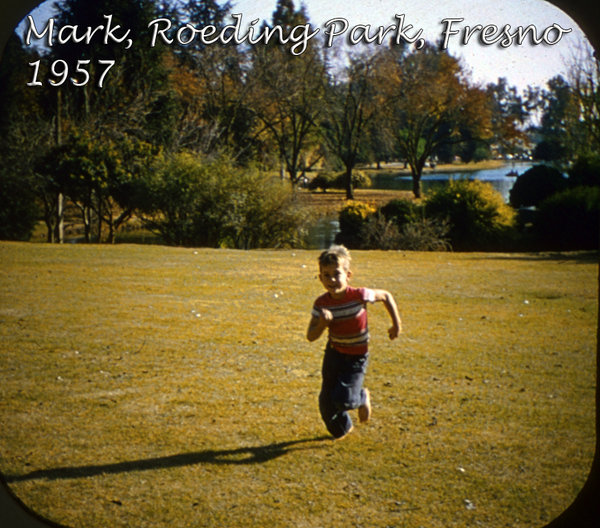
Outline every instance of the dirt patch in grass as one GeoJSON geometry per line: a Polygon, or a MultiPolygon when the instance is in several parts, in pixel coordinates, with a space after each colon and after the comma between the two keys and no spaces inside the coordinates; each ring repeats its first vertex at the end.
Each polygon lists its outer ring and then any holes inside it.
{"type": "Polygon", "coordinates": [[[372,391],[373,419],[341,442],[328,439],[317,409],[323,341],[309,344],[304,337],[313,299],[321,293],[315,267],[318,251],[234,251],[127,245],[102,246],[1,243],[0,288],[0,470],[15,494],[38,514],[70,527],[136,526],[279,527],[398,526],[516,528],[544,525],[570,505],[586,478],[594,451],[595,332],[597,317],[597,263],[586,254],[520,255],[387,252],[353,252],[354,284],[392,290],[403,315],[404,333],[395,343],[386,339],[387,315],[379,305],[370,308],[372,354],[365,384],[372,391]]]}

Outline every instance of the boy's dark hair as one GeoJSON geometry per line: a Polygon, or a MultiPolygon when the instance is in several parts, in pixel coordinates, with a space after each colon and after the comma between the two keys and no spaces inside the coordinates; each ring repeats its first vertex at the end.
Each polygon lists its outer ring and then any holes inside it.
{"type": "Polygon", "coordinates": [[[343,262],[344,267],[347,271],[349,268],[351,259],[350,254],[348,250],[345,246],[341,245],[332,245],[326,250],[322,252],[318,259],[320,267],[332,265],[337,265],[341,262],[343,262]]]}

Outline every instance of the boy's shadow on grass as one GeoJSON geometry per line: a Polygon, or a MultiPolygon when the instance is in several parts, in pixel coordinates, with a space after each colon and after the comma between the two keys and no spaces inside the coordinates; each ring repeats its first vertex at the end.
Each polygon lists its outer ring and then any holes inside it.
{"type": "Polygon", "coordinates": [[[226,450],[210,450],[123,462],[118,463],[54,468],[37,470],[21,475],[4,475],[6,483],[37,479],[55,480],[79,478],[133,471],[140,471],[162,469],[200,464],[235,465],[263,463],[280,457],[291,451],[303,449],[309,449],[309,447],[297,447],[301,444],[331,440],[329,436],[318,437],[277,443],[264,446],[246,447],[226,450]]]}

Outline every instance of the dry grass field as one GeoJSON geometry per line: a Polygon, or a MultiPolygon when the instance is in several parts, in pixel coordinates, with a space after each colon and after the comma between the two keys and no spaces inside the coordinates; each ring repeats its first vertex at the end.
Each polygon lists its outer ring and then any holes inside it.
{"type": "Polygon", "coordinates": [[[470,254],[355,251],[353,284],[389,289],[394,294],[403,316],[404,334],[393,343],[386,338],[388,318],[382,305],[369,308],[373,351],[365,383],[372,393],[373,417],[340,442],[329,439],[319,417],[317,403],[323,342],[308,343],[304,337],[312,303],[322,288],[316,277],[316,251],[235,251],[127,245],[109,246],[0,243],[0,471],[16,496],[42,516],[72,528],[140,527],[334,527],[521,528],[543,526],[569,505],[587,478],[594,450],[594,407],[598,272],[596,254],[470,254]]]}

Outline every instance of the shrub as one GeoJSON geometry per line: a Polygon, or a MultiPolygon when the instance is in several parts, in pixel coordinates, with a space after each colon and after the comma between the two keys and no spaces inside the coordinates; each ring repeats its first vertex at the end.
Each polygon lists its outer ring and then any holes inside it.
{"type": "Polygon", "coordinates": [[[448,239],[450,227],[447,221],[423,218],[416,221],[408,223],[404,226],[400,235],[398,243],[398,249],[418,251],[450,251],[452,247],[448,239]]]}
{"type": "Polygon", "coordinates": [[[400,239],[400,234],[398,226],[391,220],[389,220],[380,212],[370,215],[362,224],[358,236],[361,248],[366,249],[379,249],[384,250],[399,249],[400,239]]]}
{"type": "Polygon", "coordinates": [[[332,173],[322,172],[315,176],[308,184],[308,190],[315,191],[320,188],[324,193],[333,186],[334,179],[334,175],[332,173]]]}
{"type": "Polygon", "coordinates": [[[422,214],[421,207],[414,202],[409,200],[395,199],[382,206],[380,210],[385,218],[392,221],[397,225],[401,227],[409,223],[415,222],[422,218],[422,214]]]}
{"type": "Polygon", "coordinates": [[[505,203],[501,194],[490,184],[479,181],[458,180],[450,181],[447,185],[436,190],[425,202],[425,212],[427,218],[448,222],[450,243],[455,250],[490,250],[504,248],[512,233],[515,217],[515,211],[505,203]]]}
{"type": "Polygon", "coordinates": [[[553,195],[540,204],[534,227],[536,233],[539,237],[544,249],[559,250],[569,250],[598,249],[600,233],[600,187],[576,187],[553,195]]]}
{"type": "Polygon", "coordinates": [[[336,242],[344,244],[351,248],[355,248],[362,247],[361,230],[369,217],[376,213],[376,208],[369,204],[355,201],[351,201],[340,211],[339,216],[340,231],[336,237],[336,242]]]}
{"type": "Polygon", "coordinates": [[[141,204],[145,225],[162,236],[167,244],[187,246],[232,247],[242,249],[301,245],[304,237],[304,216],[295,204],[290,189],[282,182],[257,171],[237,169],[227,158],[207,163],[190,154],[177,154],[170,159],[145,182],[145,198],[141,204]]]}
{"type": "Polygon", "coordinates": [[[517,178],[510,192],[509,202],[514,208],[536,206],[549,196],[566,188],[568,183],[559,170],[545,165],[536,165],[517,178]]]}
{"type": "Polygon", "coordinates": [[[558,161],[565,158],[567,155],[567,149],[560,141],[551,139],[552,140],[542,140],[535,148],[533,154],[535,159],[547,161],[558,161]]]}
{"type": "Polygon", "coordinates": [[[392,220],[387,220],[380,210],[377,214],[371,215],[361,227],[360,238],[363,248],[368,249],[395,250],[428,251],[449,251],[451,247],[447,239],[449,228],[447,222],[424,218],[420,218],[404,223],[401,227],[392,220]]]}
{"type": "Polygon", "coordinates": [[[3,171],[0,171],[0,240],[29,240],[40,214],[31,185],[16,177],[7,174],[3,171]]]}
{"type": "MultiPolygon", "coordinates": [[[[329,189],[345,189],[346,185],[345,172],[336,173],[326,172],[321,172],[308,183],[308,189],[314,191],[320,188],[324,193],[329,189]]],[[[367,188],[371,186],[372,182],[369,176],[362,171],[354,170],[352,173],[352,183],[354,188],[367,188]]]]}
{"type": "MultiPolygon", "coordinates": [[[[372,181],[370,177],[365,172],[358,170],[353,170],[352,175],[352,184],[354,188],[370,188],[372,185],[372,181]]],[[[345,174],[340,174],[336,179],[336,186],[339,186],[339,188],[345,188],[345,174]]]]}
{"type": "Polygon", "coordinates": [[[289,185],[278,178],[272,178],[257,171],[245,170],[238,175],[225,202],[226,212],[222,220],[222,229],[219,241],[219,246],[243,249],[262,248],[301,247],[304,243],[306,232],[307,216],[294,199],[289,185]]]}
{"type": "Polygon", "coordinates": [[[584,186],[600,186],[600,155],[596,154],[579,158],[575,163],[569,172],[569,185],[573,187],[584,186]]]}

